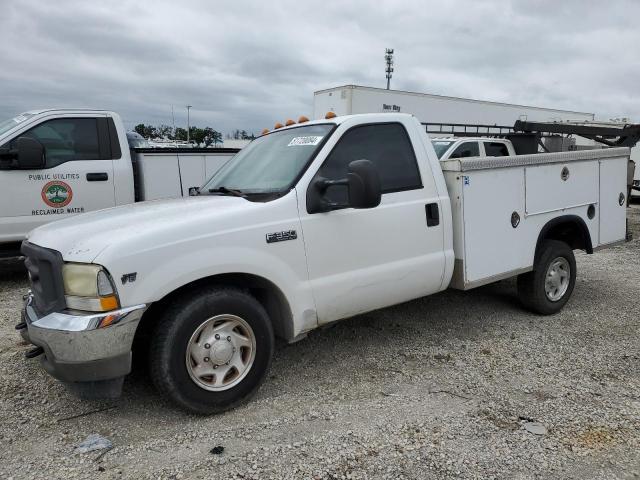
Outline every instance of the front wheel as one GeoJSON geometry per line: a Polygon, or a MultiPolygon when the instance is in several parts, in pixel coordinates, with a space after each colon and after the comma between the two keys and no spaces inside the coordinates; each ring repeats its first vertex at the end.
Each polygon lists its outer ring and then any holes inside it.
{"type": "Polygon", "coordinates": [[[172,304],[163,314],[154,330],[149,356],[151,377],[158,390],[179,406],[191,412],[203,414],[217,413],[235,407],[253,396],[268,373],[274,349],[274,334],[268,315],[260,303],[248,293],[234,288],[211,287],[198,290],[172,304]]]}
{"type": "Polygon", "coordinates": [[[576,261],[572,250],[566,243],[556,240],[546,240],[541,244],[539,253],[535,262],[533,271],[518,276],[517,284],[519,297],[524,306],[530,310],[543,315],[549,315],[560,311],[570,298],[576,281],[576,261]]]}

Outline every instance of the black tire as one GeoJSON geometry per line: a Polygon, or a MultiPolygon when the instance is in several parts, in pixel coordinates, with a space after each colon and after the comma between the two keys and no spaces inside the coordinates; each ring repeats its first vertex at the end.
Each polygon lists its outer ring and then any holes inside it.
{"type": "Polygon", "coordinates": [[[210,414],[222,412],[240,405],[252,397],[257,391],[267,374],[271,364],[275,343],[272,325],[264,308],[252,295],[239,289],[224,287],[205,287],[192,292],[171,304],[162,315],[153,331],[149,352],[150,374],[153,382],[160,393],[185,410],[200,414],[210,414]],[[185,362],[187,346],[191,337],[201,324],[211,317],[222,314],[231,314],[242,318],[249,324],[255,336],[255,358],[245,377],[236,385],[227,390],[213,392],[200,387],[190,376],[185,362]]]}
{"type": "Polygon", "coordinates": [[[535,261],[533,271],[518,276],[517,283],[518,295],[523,305],[528,309],[536,313],[544,315],[551,315],[561,310],[570,298],[574,288],[577,274],[575,258],[572,250],[566,243],[555,240],[545,240],[541,245],[535,261]],[[564,258],[568,263],[570,269],[567,289],[559,299],[553,301],[546,295],[545,286],[547,272],[551,264],[558,258],[564,258]]]}

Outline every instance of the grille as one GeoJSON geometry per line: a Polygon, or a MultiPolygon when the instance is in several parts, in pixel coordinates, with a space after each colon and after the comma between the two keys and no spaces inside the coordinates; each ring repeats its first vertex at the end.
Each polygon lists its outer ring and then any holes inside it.
{"type": "Polygon", "coordinates": [[[34,300],[33,305],[36,311],[39,315],[43,316],[56,311],[61,311],[66,307],[62,276],[62,268],[63,262],[62,255],[57,251],[49,249],[24,241],[21,248],[21,253],[26,256],[25,265],[28,271],[34,300]]]}

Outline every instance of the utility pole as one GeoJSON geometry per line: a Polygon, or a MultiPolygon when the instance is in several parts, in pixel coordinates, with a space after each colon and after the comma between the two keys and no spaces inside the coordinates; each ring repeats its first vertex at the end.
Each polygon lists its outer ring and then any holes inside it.
{"type": "Polygon", "coordinates": [[[393,70],[393,59],[394,49],[387,48],[385,51],[386,69],[387,89],[388,91],[390,88],[390,81],[392,77],[393,70]]]}
{"type": "Polygon", "coordinates": [[[172,135],[175,135],[175,124],[174,107],[172,103],[171,107],[172,113],[172,135]]]}
{"type": "Polygon", "coordinates": [[[189,145],[190,139],[190,109],[192,108],[191,104],[186,106],[187,110],[187,142],[189,145]]]}

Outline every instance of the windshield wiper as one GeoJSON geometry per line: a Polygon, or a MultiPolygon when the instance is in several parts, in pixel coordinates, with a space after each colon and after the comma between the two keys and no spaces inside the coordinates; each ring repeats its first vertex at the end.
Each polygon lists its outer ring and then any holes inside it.
{"type": "Polygon", "coordinates": [[[215,193],[234,196],[241,197],[245,197],[246,195],[239,190],[237,189],[230,189],[226,187],[222,186],[220,187],[214,188],[207,190],[211,193],[215,193]]]}

